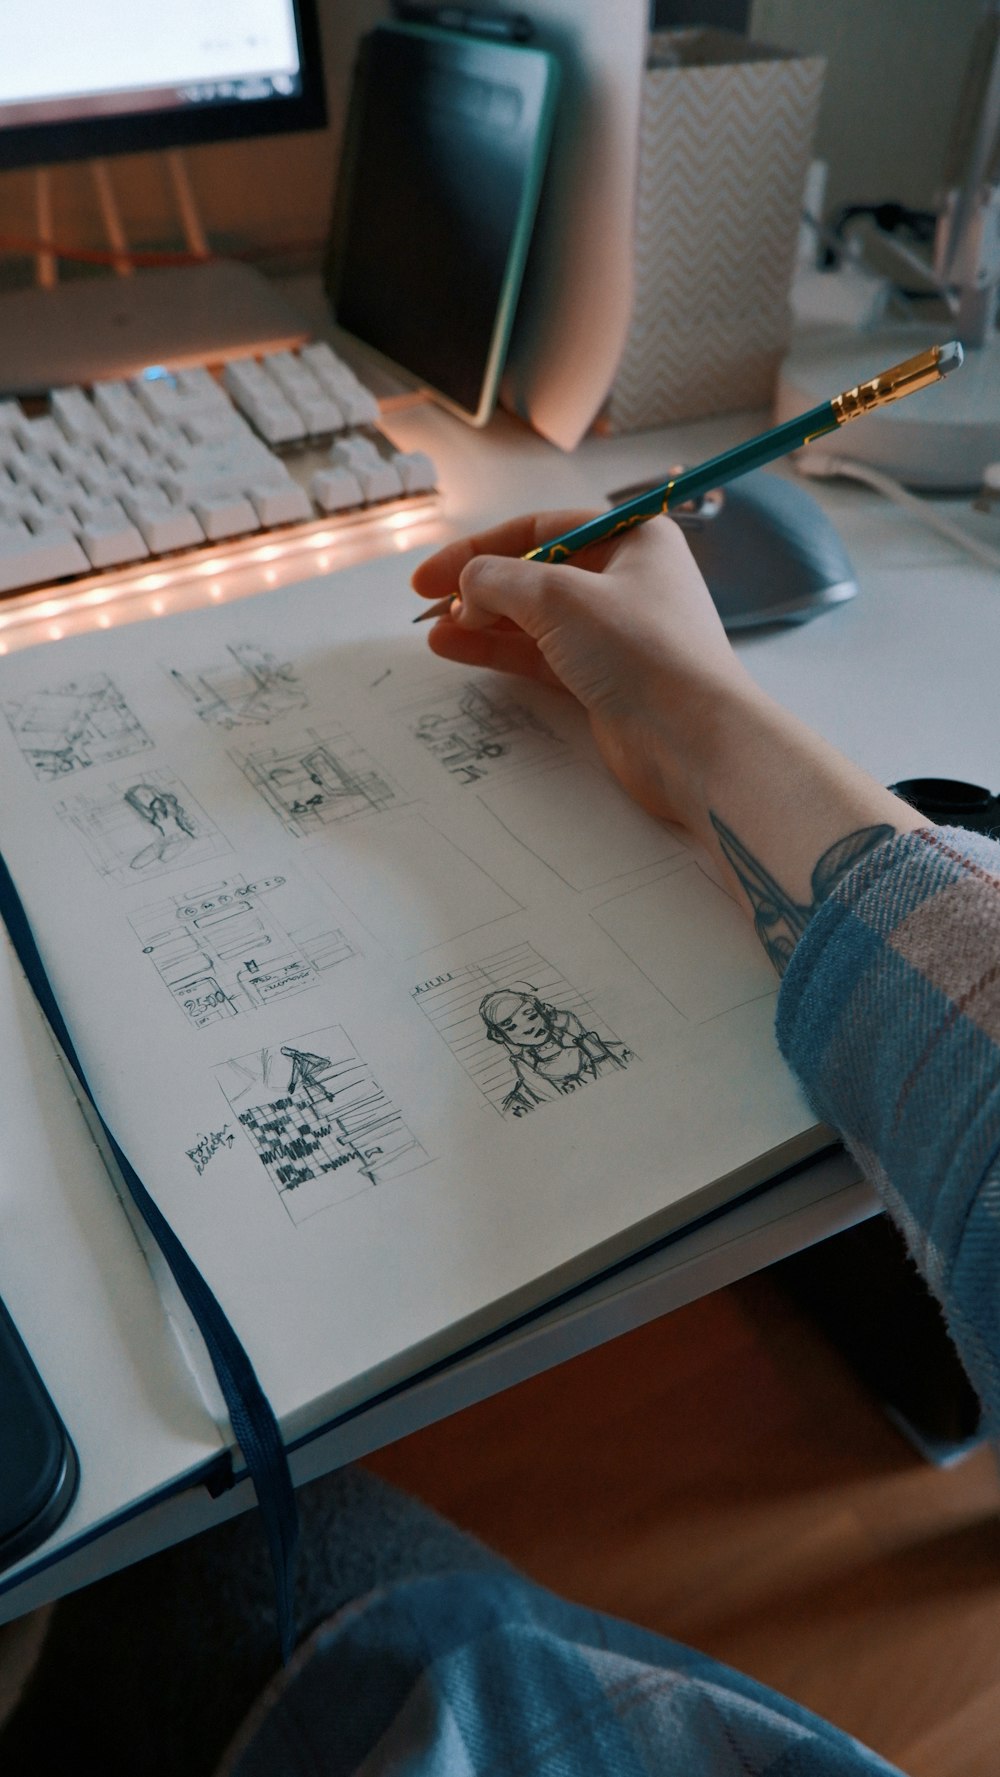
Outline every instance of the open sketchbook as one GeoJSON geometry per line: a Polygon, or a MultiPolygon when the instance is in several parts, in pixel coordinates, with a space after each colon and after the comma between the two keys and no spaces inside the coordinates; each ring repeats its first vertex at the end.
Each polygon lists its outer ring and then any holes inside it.
{"type": "Polygon", "coordinates": [[[742,914],[676,834],[634,808],[601,765],[579,712],[556,693],[434,660],[412,618],[408,559],[396,557],[243,602],[33,648],[0,660],[0,846],[28,911],[51,981],[105,1120],[221,1300],[291,1441],[735,1196],[828,1142],[777,1055],[772,1032],[776,979],[742,914]]]}

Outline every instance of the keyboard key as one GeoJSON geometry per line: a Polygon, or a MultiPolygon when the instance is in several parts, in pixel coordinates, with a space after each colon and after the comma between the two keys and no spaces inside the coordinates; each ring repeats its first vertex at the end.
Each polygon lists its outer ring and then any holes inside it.
{"type": "Polygon", "coordinates": [[[401,496],[404,490],[400,475],[387,459],[382,458],[370,440],[353,440],[348,444],[338,444],[330,451],[331,461],[351,470],[360,485],[366,504],[401,496]]]}
{"type": "Polygon", "coordinates": [[[248,496],[263,526],[280,525],[297,521],[306,521],[314,517],[313,508],[305,491],[291,479],[286,485],[272,488],[252,486],[248,489],[248,496]]]}
{"type": "Polygon", "coordinates": [[[124,503],[131,519],[142,535],[151,553],[159,555],[181,548],[195,547],[204,542],[205,534],[192,510],[183,506],[170,506],[144,505],[140,498],[134,496],[131,501],[127,499],[124,503]]]}
{"type": "Polygon", "coordinates": [[[134,519],[134,510],[151,511],[167,511],[171,509],[171,502],[165,491],[156,484],[140,484],[131,492],[122,496],[121,503],[127,514],[134,519]]]}
{"type": "Polygon", "coordinates": [[[80,486],[89,494],[98,498],[115,498],[132,490],[133,485],[122,470],[113,470],[95,460],[94,468],[87,470],[81,470],[79,476],[80,486]]]}
{"type": "Polygon", "coordinates": [[[38,473],[33,482],[33,489],[46,505],[67,501],[80,491],[80,484],[76,477],[65,475],[53,466],[38,473]]]}
{"type": "Polygon", "coordinates": [[[46,515],[46,506],[29,487],[19,487],[14,495],[19,518],[37,528],[45,523],[46,515]]]}
{"type": "Polygon", "coordinates": [[[379,407],[377,399],[360,381],[348,365],[338,358],[326,342],[318,342],[303,348],[299,354],[300,361],[307,366],[327,394],[333,398],[343,413],[344,423],[348,426],[375,425],[379,417],[379,407]]]}
{"type": "Polygon", "coordinates": [[[303,439],[307,434],[307,428],[298,412],[287,399],[279,382],[254,361],[236,360],[226,365],[223,374],[223,383],[236,405],[269,444],[285,444],[303,439]]]}
{"type": "Polygon", "coordinates": [[[398,498],[403,495],[403,486],[400,476],[391,462],[383,461],[378,467],[362,468],[355,471],[362,487],[366,502],[371,503],[398,498]]]}
{"type": "Polygon", "coordinates": [[[307,437],[307,429],[300,415],[291,404],[277,393],[259,398],[255,396],[244,407],[244,411],[262,437],[269,443],[274,445],[298,442],[307,437]]]}
{"type": "Polygon", "coordinates": [[[400,477],[406,495],[414,495],[432,491],[436,488],[437,473],[432,459],[425,452],[415,451],[406,453],[397,453],[393,459],[393,464],[400,477]]]}
{"type": "Polygon", "coordinates": [[[149,552],[144,539],[134,525],[122,514],[120,518],[113,515],[89,518],[81,526],[77,536],[93,567],[99,569],[143,559],[149,552]]]}
{"type": "Polygon", "coordinates": [[[324,341],[302,348],[300,355],[302,361],[316,377],[321,386],[337,399],[341,393],[350,394],[360,385],[354,374],[344,362],[336,357],[331,347],[324,341]]]}
{"type": "MultiPolygon", "coordinates": [[[[80,388],[71,387],[54,390],[50,399],[52,411],[61,433],[72,444],[93,444],[108,437],[108,429],[99,411],[80,388]]],[[[58,449],[61,453],[66,446],[60,445],[58,449]]]]}
{"type": "Polygon", "coordinates": [[[291,403],[298,412],[310,437],[321,437],[340,431],[345,424],[343,411],[339,404],[319,389],[315,395],[304,395],[293,398],[291,403]]]}
{"type": "Polygon", "coordinates": [[[11,430],[26,452],[46,453],[54,447],[58,448],[64,442],[64,435],[53,419],[47,415],[31,418],[23,415],[13,423],[11,430]]]}
{"type": "Polygon", "coordinates": [[[213,498],[193,499],[192,508],[207,537],[213,541],[258,530],[260,522],[252,505],[245,497],[220,496],[213,498]]]}
{"type": "Polygon", "coordinates": [[[54,466],[51,458],[40,452],[22,447],[18,451],[7,457],[7,465],[11,475],[18,484],[24,486],[31,486],[39,475],[43,474],[54,466]]]}
{"type": "Polygon", "coordinates": [[[350,426],[374,425],[378,422],[380,410],[376,397],[359,383],[352,389],[337,393],[336,398],[343,411],[346,422],[350,426]]]}
{"type": "Polygon", "coordinates": [[[226,362],[222,374],[222,384],[238,407],[242,407],[244,401],[268,392],[270,383],[262,367],[253,359],[237,359],[226,362]]]}
{"type": "Polygon", "coordinates": [[[336,467],[318,471],[313,475],[310,485],[311,496],[324,513],[329,513],[364,504],[364,494],[358,479],[352,471],[345,467],[336,467]]]}
{"type": "Polygon", "coordinates": [[[275,383],[282,393],[291,399],[300,394],[307,396],[321,394],[321,386],[308,365],[289,351],[265,355],[261,362],[264,374],[275,383]]]}
{"type": "Polygon", "coordinates": [[[147,424],[147,414],[125,383],[115,381],[97,383],[93,390],[94,403],[106,423],[114,432],[133,432],[141,430],[147,424]]]}
{"type": "Polygon", "coordinates": [[[230,436],[233,429],[234,415],[228,405],[226,411],[197,413],[183,420],[181,429],[185,437],[197,446],[220,441],[230,436]]]}
{"type": "Polygon", "coordinates": [[[116,497],[102,494],[91,495],[85,494],[78,494],[71,504],[81,523],[87,523],[93,520],[100,523],[116,522],[120,525],[127,522],[127,515],[123,506],[116,497]]]}
{"type": "Polygon", "coordinates": [[[188,403],[195,402],[202,411],[215,408],[221,411],[229,408],[229,404],[212,373],[203,367],[193,367],[178,371],[176,375],[176,385],[188,403]]]}
{"type": "Polygon", "coordinates": [[[0,524],[0,593],[90,572],[90,563],[70,531],[57,526],[46,527],[31,533],[24,524],[0,524]]]}
{"type": "Polygon", "coordinates": [[[378,467],[383,460],[375,442],[365,434],[347,436],[332,447],[330,454],[332,461],[351,468],[362,467],[378,467]]]}

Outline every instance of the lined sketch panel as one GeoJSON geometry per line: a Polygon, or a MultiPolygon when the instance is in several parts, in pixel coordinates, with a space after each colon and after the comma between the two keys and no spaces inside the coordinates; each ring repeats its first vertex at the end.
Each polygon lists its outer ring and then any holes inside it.
{"type": "Polygon", "coordinates": [[[313,865],[363,924],[399,956],[413,956],[520,910],[520,904],[467,854],[417,813],[352,828],[350,843],[311,853],[313,865]]]}
{"type": "Polygon", "coordinates": [[[24,758],[40,781],[51,781],[94,765],[106,764],[152,747],[153,743],[114,682],[106,674],[97,674],[38,691],[22,700],[6,700],[3,707],[7,722],[24,758]]]}
{"type": "Polygon", "coordinates": [[[252,642],[239,642],[227,645],[222,659],[198,668],[185,669],[167,668],[170,678],[200,719],[210,726],[228,730],[244,726],[259,726],[306,708],[308,699],[293,667],[268,650],[252,642]]]}
{"type": "Polygon", "coordinates": [[[522,943],[490,956],[475,964],[443,974],[416,986],[412,997],[488,1101],[503,1115],[518,1119],[542,1104],[571,1093],[607,1073],[619,1072],[636,1057],[582,995],[529,944],[522,943]]]}
{"type": "Polygon", "coordinates": [[[684,1016],[698,1023],[776,991],[777,978],[740,909],[695,865],[609,901],[591,912],[593,918],[684,1016]]]}
{"type": "Polygon", "coordinates": [[[572,762],[553,770],[535,773],[516,782],[491,785],[479,792],[479,798],[506,830],[572,887],[583,891],[645,867],[684,855],[685,849],[663,824],[646,815],[607,777],[591,764],[572,762]]]}
{"type": "Polygon", "coordinates": [[[107,879],[124,886],[199,864],[229,851],[229,844],[185,785],[174,774],[161,770],[119,780],[93,792],[81,792],[56,804],[58,814],[79,839],[96,870],[107,879]]]}
{"type": "Polygon", "coordinates": [[[295,1039],[277,1050],[264,1048],[234,1059],[215,1071],[217,1081],[293,1222],[300,1223],[318,1212],[424,1165],[427,1155],[341,1026],[332,1026],[295,1039]]]}

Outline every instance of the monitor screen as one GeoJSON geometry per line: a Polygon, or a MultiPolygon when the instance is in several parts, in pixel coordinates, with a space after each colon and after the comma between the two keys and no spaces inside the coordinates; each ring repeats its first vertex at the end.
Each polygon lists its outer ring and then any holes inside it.
{"type": "Polygon", "coordinates": [[[136,4],[136,0],[87,0],[83,12],[78,0],[3,0],[3,52],[0,58],[0,168],[321,126],[326,119],[313,0],[171,0],[168,5],[136,4]]]}

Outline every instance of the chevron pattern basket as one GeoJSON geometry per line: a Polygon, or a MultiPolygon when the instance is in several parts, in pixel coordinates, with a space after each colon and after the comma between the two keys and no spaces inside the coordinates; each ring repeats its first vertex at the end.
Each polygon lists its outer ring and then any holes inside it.
{"type": "Polygon", "coordinates": [[[634,259],[634,300],[630,332],[602,418],[603,430],[627,431],[769,403],[790,330],[788,294],[794,264],[802,200],[825,69],[823,59],[784,56],[734,39],[740,54],[754,58],[701,66],[652,66],[647,69],[641,120],[634,259]]]}

